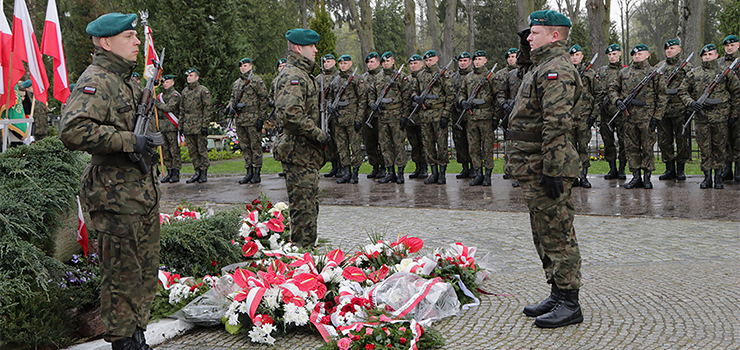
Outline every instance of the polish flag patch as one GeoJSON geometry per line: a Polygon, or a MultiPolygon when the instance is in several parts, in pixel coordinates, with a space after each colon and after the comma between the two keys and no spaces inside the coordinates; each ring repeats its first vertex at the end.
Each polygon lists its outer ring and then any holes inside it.
{"type": "Polygon", "coordinates": [[[94,87],[84,87],[83,92],[83,93],[90,94],[95,94],[96,92],[96,88],[94,87]]]}
{"type": "Polygon", "coordinates": [[[558,78],[558,73],[556,72],[552,73],[548,73],[547,75],[547,79],[550,80],[557,80],[558,78]]]}
{"type": "Polygon", "coordinates": [[[299,83],[299,81],[297,80],[291,80],[291,85],[298,85],[299,83]]]}

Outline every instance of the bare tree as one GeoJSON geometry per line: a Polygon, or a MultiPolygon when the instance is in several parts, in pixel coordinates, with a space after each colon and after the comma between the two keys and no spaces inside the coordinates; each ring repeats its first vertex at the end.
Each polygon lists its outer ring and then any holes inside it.
{"type": "Polygon", "coordinates": [[[523,1],[519,0],[516,1],[517,11],[517,30],[520,30],[529,27],[528,18],[529,14],[535,11],[535,0],[525,0],[523,1]]]}
{"type": "Polygon", "coordinates": [[[338,25],[340,25],[345,21],[349,24],[351,29],[356,31],[360,42],[360,46],[362,57],[364,57],[374,49],[374,42],[372,26],[372,10],[370,6],[370,0],[337,0],[336,2],[332,1],[327,1],[327,5],[331,5],[334,9],[334,16],[338,25]]]}
{"type": "MultiPolygon", "coordinates": [[[[630,48],[630,21],[632,16],[635,12],[635,6],[638,0],[617,0],[618,5],[620,9],[621,28],[622,40],[622,48],[625,53],[629,52],[630,48]]],[[[629,55],[623,53],[622,58],[625,63],[629,63],[629,55]]]]}
{"type": "Polygon", "coordinates": [[[468,52],[475,52],[475,32],[474,9],[474,4],[473,0],[467,0],[466,3],[467,11],[466,11],[468,19],[468,52]]]}
{"type": "Polygon", "coordinates": [[[417,46],[416,31],[416,5],[414,0],[404,0],[405,9],[404,22],[405,28],[406,50],[406,56],[410,57],[416,53],[417,46]]]}
{"type": "Polygon", "coordinates": [[[457,0],[448,0],[446,3],[444,25],[444,39],[442,43],[442,54],[441,61],[445,63],[449,60],[454,57],[455,53],[454,44],[454,26],[456,18],[457,6],[457,0]]]}
{"type": "MultiPolygon", "coordinates": [[[[679,19],[678,37],[683,38],[682,45],[683,49],[687,52],[698,52],[703,45],[704,36],[707,17],[706,0],[683,0],[683,6],[679,8],[681,15],[679,19]]],[[[700,60],[695,59],[694,65],[700,60]]]]}
{"type": "MultiPolygon", "coordinates": [[[[611,1],[597,0],[587,0],[586,5],[590,30],[592,53],[602,53],[608,44],[609,32],[611,23],[610,20],[610,9],[611,1]]],[[[598,67],[607,64],[608,60],[606,55],[600,54],[593,66],[598,67]]]]}
{"type": "Polygon", "coordinates": [[[580,15],[581,1],[579,0],[555,0],[556,4],[558,7],[558,11],[566,15],[573,23],[573,24],[580,23],[580,18],[579,13],[580,15]]]}
{"type": "Polygon", "coordinates": [[[308,1],[309,0],[298,0],[300,12],[301,12],[301,24],[302,28],[309,28],[308,15],[309,8],[308,1]]]}
{"type": "Polygon", "coordinates": [[[438,19],[437,12],[437,8],[435,0],[426,0],[427,6],[427,19],[429,34],[431,37],[431,46],[434,51],[440,49],[440,25],[438,19]]]}

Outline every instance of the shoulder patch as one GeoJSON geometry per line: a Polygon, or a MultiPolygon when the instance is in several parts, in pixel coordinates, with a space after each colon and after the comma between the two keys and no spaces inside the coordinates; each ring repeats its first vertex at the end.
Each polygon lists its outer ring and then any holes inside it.
{"type": "Polygon", "coordinates": [[[408,80],[408,79],[407,75],[405,78],[404,76],[404,80],[408,80]]]}
{"type": "Polygon", "coordinates": [[[299,80],[291,80],[290,83],[292,85],[297,85],[299,84],[299,80]]]}
{"type": "Polygon", "coordinates": [[[550,80],[557,80],[558,78],[558,74],[557,72],[547,73],[547,79],[550,80]]]}
{"type": "Polygon", "coordinates": [[[96,89],[95,87],[91,87],[87,86],[83,88],[83,93],[94,95],[96,93],[96,89]]]}
{"type": "Polygon", "coordinates": [[[180,94],[176,92],[175,91],[174,96],[180,96],[180,94]]]}
{"type": "Polygon", "coordinates": [[[210,94],[210,91],[208,90],[205,91],[206,94],[210,94]]]}
{"type": "Polygon", "coordinates": [[[364,80],[360,80],[360,83],[364,83],[364,80]]]}

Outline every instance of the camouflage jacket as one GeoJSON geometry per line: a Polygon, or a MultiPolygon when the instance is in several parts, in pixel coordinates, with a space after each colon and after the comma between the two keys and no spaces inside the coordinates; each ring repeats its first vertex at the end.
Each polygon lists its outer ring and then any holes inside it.
{"type": "MultiPolygon", "coordinates": [[[[679,69],[676,75],[672,80],[670,84],[666,85],[666,116],[670,115],[673,116],[679,116],[684,115],[681,113],[677,113],[686,110],[678,95],[678,89],[685,77],[687,73],[693,69],[693,66],[689,61],[683,69],[679,69]],[[673,112],[675,113],[667,113],[669,112],[673,112]]],[[[666,64],[662,72],[662,78],[665,82],[676,68],[682,63],[683,59],[680,54],[671,58],[658,62],[656,66],[659,67],[664,63],[666,64]]]]}
{"type": "Polygon", "coordinates": [[[456,119],[462,110],[458,103],[460,101],[461,87],[464,79],[469,73],[473,71],[474,67],[472,63],[469,67],[464,69],[460,68],[452,74],[451,73],[450,79],[453,86],[455,92],[455,96],[453,100],[453,107],[452,111],[456,119]]]}
{"type": "MultiPolygon", "coordinates": [[[[381,103],[382,110],[375,113],[374,118],[378,118],[379,122],[388,123],[396,121],[401,117],[406,117],[410,112],[410,82],[405,73],[401,72],[394,82],[390,86],[381,103]]],[[[383,69],[376,78],[373,84],[368,84],[368,104],[375,103],[379,96],[387,84],[393,77],[397,71],[396,67],[388,69],[383,69]]]]}
{"type": "Polygon", "coordinates": [[[211,96],[209,90],[197,81],[189,84],[182,92],[181,96],[180,109],[181,113],[180,118],[180,128],[185,132],[182,134],[201,134],[201,128],[207,128],[209,124],[210,120],[211,96]]]}
{"type": "MultiPolygon", "coordinates": [[[[725,68],[729,65],[731,65],[734,60],[740,55],[740,51],[737,51],[731,54],[726,54],[722,57],[717,60],[718,62],[719,67],[725,68]]],[[[737,74],[738,76],[738,70],[740,70],[740,68],[739,68],[734,71],[736,76],[737,74]]]]}
{"type": "MultiPolygon", "coordinates": [[[[593,98],[593,83],[594,71],[589,71],[584,73],[581,79],[583,87],[581,96],[573,111],[573,117],[576,122],[582,120],[584,121],[588,119],[592,112],[593,98]]],[[[576,71],[581,72],[585,67],[583,63],[579,63],[581,64],[575,65],[576,71]]]]}
{"type": "MultiPolygon", "coordinates": [[[[620,70],[624,68],[620,60],[618,61],[599,68],[594,71],[594,77],[592,82],[593,88],[593,96],[592,113],[595,113],[595,118],[604,113],[609,119],[619,110],[614,106],[614,102],[608,96],[609,86],[611,82],[616,80],[620,70]],[[604,101],[608,100],[606,104],[604,101]]],[[[618,120],[622,118],[621,115],[617,117],[618,120]]],[[[605,123],[609,120],[604,121],[601,121],[605,123]]]]}
{"type": "MultiPolygon", "coordinates": [[[[735,74],[729,74],[722,78],[709,96],[703,110],[705,115],[697,112],[694,116],[696,122],[703,123],[712,123],[725,122],[731,117],[738,117],[740,114],[740,82],[735,74]]],[[[705,90],[712,82],[717,75],[722,73],[726,67],[719,67],[717,59],[709,62],[704,62],[698,67],[687,73],[685,78],[679,88],[679,95],[681,100],[686,107],[689,107],[693,101],[698,100],[705,90]]]]}
{"type": "Polygon", "coordinates": [[[240,75],[241,76],[232,85],[232,91],[228,107],[234,106],[238,111],[236,122],[236,126],[253,126],[259,120],[264,118],[264,112],[268,107],[269,101],[267,89],[261,77],[253,73],[248,85],[244,85],[249,76],[249,72],[240,75]],[[244,90],[239,101],[236,100],[242,89],[244,90]],[[236,108],[242,104],[243,108],[236,108]]]}
{"type": "MultiPolygon", "coordinates": [[[[449,118],[454,107],[455,92],[453,83],[448,74],[441,75],[436,83],[432,86],[424,102],[426,109],[418,108],[416,116],[412,117],[416,123],[424,123],[439,122],[440,118],[444,116],[449,118]]],[[[426,66],[417,73],[416,86],[416,90],[422,94],[433,78],[441,69],[438,64],[431,66],[426,66]]]]}
{"type": "Polygon", "coordinates": [[[81,183],[80,196],[82,208],[86,211],[104,211],[122,214],[145,215],[158,205],[160,193],[159,184],[153,171],[143,175],[136,164],[130,161],[127,154],[134,152],[136,141],[134,133],[136,107],[141,97],[141,91],[133,86],[130,76],[137,63],[130,61],[96,46],[92,64],[82,73],[66,103],[62,117],[62,130],[59,136],[67,148],[87,152],[93,155],[92,161],[83,172],[81,183]]]}
{"type": "Polygon", "coordinates": [[[349,81],[352,74],[349,70],[339,72],[339,78],[335,79],[331,82],[329,92],[326,97],[327,101],[327,105],[331,105],[335,99],[339,98],[337,105],[337,111],[335,115],[337,125],[342,126],[351,126],[356,122],[364,122],[363,117],[365,114],[367,106],[367,93],[364,81],[361,76],[356,74],[347,85],[341,96],[338,96],[339,92],[344,84],[349,81]]]}
{"type": "Polygon", "coordinates": [[[277,77],[275,104],[278,112],[278,122],[283,131],[274,143],[275,159],[281,162],[298,165],[316,170],[320,169],[325,163],[325,154],[324,143],[326,136],[320,127],[319,96],[319,86],[315,79],[310,73],[314,70],[316,63],[295,52],[290,52],[286,65],[277,77]]]}
{"type": "Polygon", "coordinates": [[[519,69],[525,73],[509,120],[509,130],[505,149],[507,157],[506,172],[518,179],[539,179],[543,174],[555,177],[578,177],[580,170],[579,156],[570,138],[573,127],[573,118],[572,111],[581,95],[582,83],[571,61],[564,41],[556,41],[531,51],[532,61],[524,51],[518,56],[519,69]]]}
{"type": "Polygon", "coordinates": [[[155,99],[155,105],[158,110],[159,128],[160,132],[176,132],[178,129],[173,123],[167,115],[167,113],[173,113],[177,119],[179,112],[179,108],[181,97],[180,93],[172,87],[169,89],[164,89],[161,95],[165,103],[160,102],[158,99],[155,99]]]}
{"type": "MultiPolygon", "coordinates": [[[[665,103],[666,99],[665,90],[665,82],[661,77],[661,75],[657,75],[641,89],[637,95],[627,107],[630,114],[625,120],[632,123],[649,122],[653,117],[659,120],[661,119],[665,110],[665,103]]],[[[618,100],[623,100],[630,94],[632,89],[636,86],[657,67],[652,67],[647,59],[641,62],[634,62],[629,66],[622,69],[617,76],[617,78],[610,83],[609,90],[610,99],[614,104],[618,100]]]]}
{"type": "Polygon", "coordinates": [[[497,99],[499,104],[501,105],[505,102],[514,100],[521,84],[521,80],[518,74],[518,68],[510,70],[498,77],[498,86],[497,99]]]}
{"type": "MultiPolygon", "coordinates": [[[[496,80],[491,79],[485,80],[488,72],[485,66],[473,68],[473,71],[466,75],[462,81],[460,91],[458,103],[461,104],[463,100],[468,100],[473,94],[475,89],[482,80],[483,82],[479,91],[472,101],[474,106],[472,110],[472,115],[466,111],[463,116],[471,120],[491,120],[498,117],[499,113],[494,116],[494,111],[501,108],[496,100],[497,88],[496,80]]],[[[456,122],[462,113],[462,110],[456,113],[453,122],[456,122]]]]}

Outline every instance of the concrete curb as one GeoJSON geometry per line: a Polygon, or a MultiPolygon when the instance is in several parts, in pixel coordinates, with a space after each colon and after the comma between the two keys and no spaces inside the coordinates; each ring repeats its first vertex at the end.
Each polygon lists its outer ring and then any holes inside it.
{"type": "MultiPolygon", "coordinates": [[[[151,346],[159,345],[177,336],[194,327],[194,324],[177,319],[165,318],[149,323],[145,335],[148,344],[151,346]]],[[[67,348],[67,350],[111,350],[111,344],[102,339],[77,345],[67,348]]]]}

